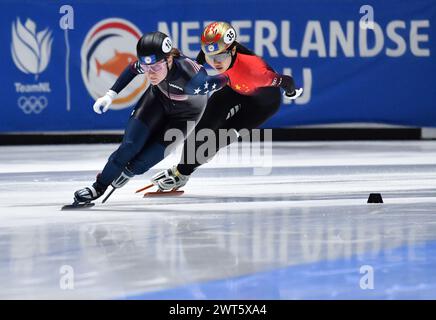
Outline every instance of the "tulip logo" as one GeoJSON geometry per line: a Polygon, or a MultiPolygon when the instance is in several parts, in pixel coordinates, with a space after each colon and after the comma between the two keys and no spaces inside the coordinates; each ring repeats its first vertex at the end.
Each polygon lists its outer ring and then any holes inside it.
{"type": "Polygon", "coordinates": [[[17,105],[26,115],[37,114],[41,113],[48,105],[48,97],[44,95],[51,92],[50,82],[37,82],[41,73],[45,71],[50,61],[52,44],[53,40],[52,31],[47,28],[43,30],[37,31],[37,25],[32,19],[27,18],[24,25],[19,17],[12,23],[12,33],[11,52],[12,58],[17,68],[25,74],[34,75],[34,83],[28,83],[14,82],[16,93],[19,94],[17,101],[17,105]]]}
{"type": "Polygon", "coordinates": [[[13,60],[19,70],[26,74],[31,74],[35,75],[35,80],[37,80],[39,75],[46,69],[50,60],[52,42],[53,40],[52,31],[47,28],[41,31],[37,32],[37,27],[34,21],[28,18],[23,26],[21,22],[19,16],[16,21],[12,23],[12,42],[11,49],[13,60]]]}

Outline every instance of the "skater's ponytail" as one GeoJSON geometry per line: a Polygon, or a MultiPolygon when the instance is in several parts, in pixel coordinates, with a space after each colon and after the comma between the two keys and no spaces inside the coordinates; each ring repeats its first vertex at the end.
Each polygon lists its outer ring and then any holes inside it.
{"type": "Polygon", "coordinates": [[[181,54],[180,50],[176,48],[172,48],[168,55],[168,57],[171,56],[174,58],[178,58],[182,55],[181,54]]]}

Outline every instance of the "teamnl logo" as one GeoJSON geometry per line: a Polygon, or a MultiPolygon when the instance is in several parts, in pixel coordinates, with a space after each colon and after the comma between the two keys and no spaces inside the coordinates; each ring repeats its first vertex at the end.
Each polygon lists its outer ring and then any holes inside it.
{"type": "MultiPolygon", "coordinates": [[[[81,72],[84,83],[90,95],[95,99],[104,95],[128,65],[136,60],[136,45],[141,36],[141,31],[129,21],[118,18],[109,18],[99,22],[93,26],[87,34],[82,45],[81,52],[81,72]]],[[[111,108],[118,110],[128,107],[136,103],[148,85],[145,75],[138,75],[117,97],[113,102],[111,108]]]]}
{"type": "Polygon", "coordinates": [[[34,79],[33,83],[14,82],[16,92],[20,95],[17,100],[17,104],[25,114],[39,114],[48,106],[48,97],[43,93],[51,93],[50,82],[38,82],[39,77],[46,69],[50,61],[51,53],[51,48],[53,40],[52,31],[48,28],[39,31],[35,22],[28,17],[23,25],[19,17],[12,24],[12,35],[11,52],[14,63],[19,70],[26,74],[33,75],[34,79]]]}

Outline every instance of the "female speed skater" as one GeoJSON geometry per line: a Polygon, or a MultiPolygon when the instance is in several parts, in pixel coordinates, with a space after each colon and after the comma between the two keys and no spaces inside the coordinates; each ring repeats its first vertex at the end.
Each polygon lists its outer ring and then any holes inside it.
{"type": "Polygon", "coordinates": [[[137,54],[138,60],[127,66],[110,90],[102,97],[97,99],[93,107],[96,113],[106,112],[115,97],[124,88],[139,74],[146,73],[151,84],[139,100],[134,109],[128,122],[121,145],[109,158],[101,173],[97,175],[96,181],[91,186],[79,190],[74,193],[74,202],[72,206],[91,205],[91,201],[95,200],[104,194],[110,184],[114,188],[122,187],[132,177],[143,173],[160,161],[168,154],[167,147],[175,147],[174,141],[166,141],[164,137],[167,130],[178,129],[183,135],[181,143],[188,133],[187,121],[197,122],[204,110],[207,102],[207,97],[203,95],[187,95],[184,88],[196,75],[207,75],[205,69],[194,61],[182,56],[178,50],[172,47],[172,42],[168,36],[160,32],[152,32],[142,36],[137,44],[137,54]]]}
{"type": "MultiPolygon", "coordinates": [[[[250,129],[257,128],[278,111],[281,101],[280,88],[284,89],[284,98],[289,99],[297,99],[302,93],[303,89],[296,89],[292,76],[277,74],[263,59],[256,55],[236,41],[236,33],[232,26],[225,22],[213,22],[204,29],[201,38],[201,50],[197,57],[197,62],[203,65],[205,61],[217,71],[218,75],[213,76],[197,77],[197,81],[192,83],[194,94],[205,94],[211,90],[218,90],[210,96],[204,113],[191,135],[203,129],[212,129],[217,138],[219,129],[233,129],[241,135],[241,129],[250,129]]],[[[185,185],[191,175],[201,164],[206,162],[214,156],[220,148],[229,145],[232,141],[227,140],[224,144],[217,145],[215,150],[204,156],[206,161],[201,162],[196,157],[198,148],[204,143],[196,140],[194,149],[188,147],[189,136],[185,141],[182,159],[178,165],[158,173],[151,180],[152,184],[158,187],[160,191],[176,190],[185,185]],[[194,161],[188,161],[190,151],[194,161]]]]}

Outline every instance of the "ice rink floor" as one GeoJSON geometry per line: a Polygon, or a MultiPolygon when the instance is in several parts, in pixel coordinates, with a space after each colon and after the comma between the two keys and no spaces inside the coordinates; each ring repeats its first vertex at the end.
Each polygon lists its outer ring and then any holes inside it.
{"type": "Polygon", "coordinates": [[[136,178],[123,188],[115,192],[108,202],[86,210],[60,211],[61,206],[71,202],[74,190],[90,185],[116,145],[79,145],[0,147],[0,299],[267,299],[436,299],[436,141],[394,142],[328,142],[274,143],[271,154],[267,149],[257,160],[239,158],[230,152],[230,157],[220,157],[200,168],[190,179],[183,196],[170,198],[144,198],[133,191],[146,184],[152,174],[175,163],[179,157],[171,156],[143,176],[136,178]],[[381,192],[385,204],[366,204],[370,192],[381,192]]]}

